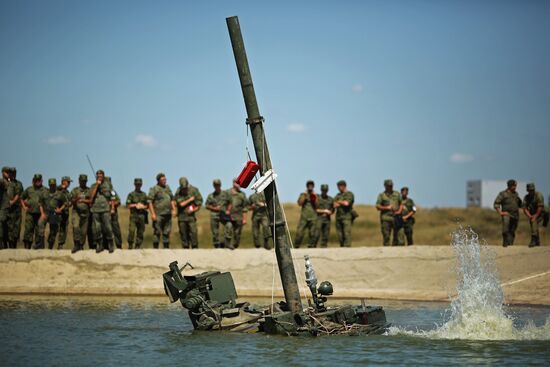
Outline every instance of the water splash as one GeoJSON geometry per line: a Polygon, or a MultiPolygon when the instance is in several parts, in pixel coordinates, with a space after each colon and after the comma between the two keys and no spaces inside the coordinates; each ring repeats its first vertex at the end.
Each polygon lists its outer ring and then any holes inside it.
{"type": "Polygon", "coordinates": [[[431,331],[409,331],[396,327],[390,328],[388,333],[392,335],[401,334],[414,335],[437,339],[499,340],[550,340],[550,317],[547,318],[544,326],[538,327],[531,322],[521,329],[515,328],[513,318],[506,314],[503,307],[504,299],[497,272],[494,252],[489,249],[485,242],[480,240],[477,234],[470,228],[460,228],[452,233],[452,246],[456,256],[457,296],[452,300],[449,321],[431,331]]]}

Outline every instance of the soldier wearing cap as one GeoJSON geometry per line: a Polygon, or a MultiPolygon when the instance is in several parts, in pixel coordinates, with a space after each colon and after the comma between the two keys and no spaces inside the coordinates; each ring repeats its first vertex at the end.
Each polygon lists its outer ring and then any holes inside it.
{"type": "Polygon", "coordinates": [[[331,216],[334,212],[334,200],[328,193],[329,188],[327,184],[322,184],[320,188],[321,188],[321,195],[318,196],[318,205],[316,210],[317,214],[317,237],[316,244],[320,239],[320,247],[327,247],[328,242],[330,233],[331,216]]]}
{"type": "Polygon", "coordinates": [[[84,174],[80,174],[78,180],[80,185],[71,191],[72,213],[72,218],[71,218],[73,233],[73,239],[74,245],[72,251],[74,253],[83,249],[87,237],[88,239],[88,246],[92,249],[94,245],[91,227],[92,220],[90,211],[91,201],[89,197],[90,189],[87,185],[88,177],[84,174]]]}
{"type": "Polygon", "coordinates": [[[69,176],[63,176],[61,179],[61,184],[58,188],[66,198],[66,205],[63,211],[60,216],[59,228],[58,243],[58,249],[62,249],[66,241],[68,229],[69,219],[69,213],[70,207],[72,203],[71,193],[68,189],[72,181],[69,176]]]}
{"type": "Polygon", "coordinates": [[[129,249],[133,249],[135,243],[135,249],[140,249],[142,245],[144,236],[145,227],[148,222],[148,214],[149,202],[147,194],[141,190],[143,182],[141,178],[135,178],[134,181],[135,190],[128,194],[126,202],[126,206],[130,211],[130,215],[128,239],[128,245],[129,249]]]}
{"type": "Polygon", "coordinates": [[[21,221],[22,215],[21,196],[24,190],[21,182],[17,178],[17,172],[15,167],[10,167],[10,186],[8,190],[9,201],[8,222],[9,239],[8,243],[10,248],[16,248],[19,241],[21,230],[21,221]]]}
{"type": "Polygon", "coordinates": [[[159,248],[159,244],[162,239],[164,249],[165,248],[169,248],[170,235],[172,223],[172,215],[176,216],[176,206],[173,194],[169,186],[168,186],[166,177],[162,172],[156,175],[157,184],[150,189],[148,199],[150,203],[149,209],[150,208],[153,225],[153,244],[154,248],[159,248]]]}
{"type": "Polygon", "coordinates": [[[215,248],[219,248],[224,246],[224,244],[219,238],[220,214],[223,204],[223,194],[221,188],[222,183],[220,179],[214,179],[213,182],[214,191],[208,195],[205,204],[206,209],[210,211],[210,225],[212,236],[212,243],[215,248]]]}
{"type": "Polygon", "coordinates": [[[308,180],[306,183],[306,191],[301,193],[297,201],[298,204],[301,208],[301,212],[294,244],[298,248],[301,246],[307,229],[308,233],[308,247],[311,248],[315,247],[317,239],[317,214],[316,210],[318,205],[318,197],[314,190],[314,181],[308,180]]]}
{"type": "Polygon", "coordinates": [[[255,248],[260,248],[262,244],[259,237],[263,237],[263,247],[268,250],[271,249],[270,241],[271,235],[267,210],[267,206],[264,192],[256,192],[249,197],[249,201],[252,212],[252,235],[255,248]]]}
{"type": "Polygon", "coordinates": [[[9,167],[2,167],[2,176],[0,179],[0,249],[4,249],[7,243],[9,234],[8,229],[8,214],[9,204],[8,189],[10,186],[10,171],[9,167]]]}
{"type": "Polygon", "coordinates": [[[533,247],[540,246],[539,226],[542,222],[543,219],[542,216],[544,208],[544,199],[543,195],[535,190],[535,183],[529,183],[526,187],[528,194],[524,197],[523,204],[523,210],[529,221],[531,233],[531,240],[528,247],[533,247]]]}
{"type": "Polygon", "coordinates": [[[339,241],[341,247],[351,247],[351,229],[355,214],[353,207],[354,201],[354,194],[348,190],[346,181],[340,180],[337,185],[339,192],[334,198],[334,203],[333,205],[336,210],[336,228],[339,241]]]}
{"type": "Polygon", "coordinates": [[[502,226],[503,247],[511,246],[514,244],[515,236],[519,220],[519,210],[522,206],[522,201],[517,192],[517,182],[512,179],[507,181],[507,189],[498,194],[494,202],[494,209],[497,211],[501,218],[502,226]]]}
{"type": "Polygon", "coordinates": [[[114,252],[115,246],[114,248],[111,214],[112,188],[110,184],[105,179],[105,174],[103,170],[98,170],[96,173],[96,182],[91,186],[88,197],[91,202],[91,210],[93,221],[93,236],[96,253],[102,252],[104,249],[104,242],[106,242],[110,253],[114,252]]]}
{"type": "Polygon", "coordinates": [[[236,179],[233,179],[233,186],[229,189],[223,192],[222,208],[220,218],[221,223],[224,227],[224,236],[225,240],[224,247],[228,248],[232,250],[238,248],[240,244],[241,235],[243,226],[246,225],[247,220],[246,215],[249,206],[247,198],[244,192],[243,193],[236,179]]]}
{"type": "Polygon", "coordinates": [[[39,224],[41,217],[45,218],[45,214],[41,205],[43,196],[46,195],[47,190],[43,185],[42,174],[35,174],[33,177],[31,186],[27,187],[21,196],[21,204],[25,213],[25,226],[23,238],[24,247],[29,250],[34,245],[37,247],[44,247],[38,243],[42,240],[39,229],[39,224]]]}
{"type": "Polygon", "coordinates": [[[198,248],[198,236],[195,213],[199,211],[202,205],[203,201],[202,195],[197,188],[189,184],[187,177],[182,177],[178,180],[180,185],[176,192],[175,197],[176,204],[177,206],[179,230],[183,248],[187,249],[192,248],[194,249],[198,248]]]}
{"type": "Polygon", "coordinates": [[[417,211],[415,203],[413,199],[409,197],[409,188],[404,186],[401,190],[402,206],[401,218],[402,222],[402,228],[407,241],[407,245],[410,246],[414,244],[413,239],[413,230],[415,222],[415,218],[414,217],[417,211]]]}
{"type": "Polygon", "coordinates": [[[44,238],[46,226],[49,225],[48,244],[48,249],[53,249],[58,232],[62,214],[65,207],[68,204],[66,195],[57,187],[57,182],[55,178],[50,178],[48,181],[49,188],[42,197],[42,201],[41,203],[43,215],[39,222],[39,234],[41,239],[35,247],[35,249],[44,248],[44,238]]]}
{"type": "Polygon", "coordinates": [[[401,196],[398,192],[393,190],[393,182],[390,178],[384,181],[385,191],[379,194],[376,203],[376,209],[380,212],[381,230],[383,238],[383,246],[389,246],[392,233],[393,233],[393,238],[392,245],[404,245],[403,241],[399,238],[397,229],[396,220],[401,220],[402,202],[401,196]]]}

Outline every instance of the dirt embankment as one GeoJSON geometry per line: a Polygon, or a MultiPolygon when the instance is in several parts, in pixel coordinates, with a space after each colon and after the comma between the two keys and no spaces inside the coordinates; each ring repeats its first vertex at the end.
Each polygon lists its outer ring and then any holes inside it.
{"type": "MultiPolygon", "coordinates": [[[[104,253],[98,254],[88,250],[71,255],[69,250],[52,251],[0,250],[0,293],[14,293],[130,295],[164,295],[161,277],[170,262],[177,260],[181,266],[188,261],[194,266],[194,270],[185,269],[185,275],[210,270],[231,271],[240,297],[271,296],[273,275],[275,279],[275,296],[282,296],[278,270],[273,266],[275,259],[273,252],[258,249],[244,249],[235,251],[206,249],[196,250],[154,250],[147,249],[135,251],[117,251],[113,254],[104,253]]],[[[303,249],[293,250],[298,280],[304,285],[303,254],[310,254],[319,280],[331,280],[335,289],[335,296],[342,298],[371,298],[405,300],[448,300],[455,290],[455,256],[450,246],[416,246],[396,248],[355,248],[303,249]]],[[[540,304],[550,305],[550,247],[535,248],[519,247],[506,248],[494,247],[500,279],[503,286],[506,302],[511,303],[540,304]]]]}

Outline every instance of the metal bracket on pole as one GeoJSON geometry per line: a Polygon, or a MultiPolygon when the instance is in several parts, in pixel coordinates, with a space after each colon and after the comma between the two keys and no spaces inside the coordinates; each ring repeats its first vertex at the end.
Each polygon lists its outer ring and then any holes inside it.
{"type": "Polygon", "coordinates": [[[260,116],[256,118],[248,118],[246,119],[246,123],[247,125],[262,124],[264,122],[264,118],[261,116],[260,116]]]}

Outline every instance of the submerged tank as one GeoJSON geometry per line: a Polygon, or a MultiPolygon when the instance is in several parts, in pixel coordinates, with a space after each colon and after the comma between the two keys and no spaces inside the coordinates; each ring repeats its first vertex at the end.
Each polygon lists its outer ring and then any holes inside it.
{"type": "Polygon", "coordinates": [[[334,292],[332,284],[326,280],[319,284],[310,257],[305,255],[306,284],[311,293],[312,299],[306,308],[302,304],[291,253],[290,240],[283,210],[278,197],[276,183],[263,126],[265,122],[259,111],[238,18],[230,17],[226,19],[247,113],[246,123],[252,136],[261,184],[252,187],[259,192],[265,192],[267,209],[275,246],[275,252],[285,300],[275,303],[264,309],[258,309],[245,302],[239,302],[233,278],[229,272],[213,271],[192,275],[183,275],[182,271],[188,264],[180,269],[177,262],[172,262],[169,266],[169,271],[163,274],[164,289],[171,302],[180,301],[183,307],[187,310],[195,330],[223,330],[241,332],[261,332],[269,334],[292,335],[378,334],[384,332],[388,326],[384,310],[378,306],[367,306],[364,301],[359,305],[327,306],[328,299],[334,292]]]}

